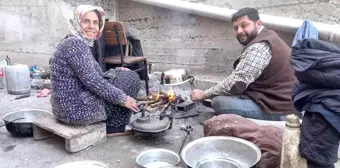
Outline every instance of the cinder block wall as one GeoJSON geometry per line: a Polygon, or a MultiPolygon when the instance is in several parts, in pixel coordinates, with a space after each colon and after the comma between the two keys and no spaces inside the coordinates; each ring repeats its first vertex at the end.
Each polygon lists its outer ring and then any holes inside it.
{"type": "Polygon", "coordinates": [[[165,70],[171,68],[186,68],[189,72],[209,73],[214,72],[221,73],[225,73],[230,70],[230,62],[234,60],[240,51],[240,46],[234,36],[230,23],[220,21],[188,14],[142,4],[129,1],[119,1],[118,6],[119,12],[118,16],[119,20],[124,22],[131,32],[141,39],[145,56],[149,57],[149,61],[154,62],[154,68],[157,70],[165,70]]]}
{"type": "Polygon", "coordinates": [[[25,0],[0,0],[0,60],[4,59],[7,54],[11,58],[12,62],[28,64],[29,65],[37,64],[41,66],[47,66],[49,58],[50,58],[55,50],[55,48],[59,42],[68,32],[68,21],[75,6],[82,4],[90,4],[104,7],[110,19],[115,19],[117,10],[115,9],[116,5],[116,0],[107,0],[105,1],[99,0],[25,0]]]}
{"type": "MultiPolygon", "coordinates": [[[[124,22],[126,27],[142,41],[144,54],[149,57],[149,61],[154,63],[154,69],[161,71],[173,68],[184,68],[193,74],[220,76],[226,76],[231,71],[233,62],[238,58],[242,47],[236,39],[231,23],[223,21],[189,14],[166,9],[128,1],[121,1],[118,1],[118,17],[120,21],[124,22]]],[[[290,44],[293,34],[279,34],[290,44]]]]}
{"type": "Polygon", "coordinates": [[[340,4],[340,0],[283,0],[285,1],[277,0],[182,0],[187,1],[195,3],[201,3],[209,5],[232,9],[239,9],[245,7],[253,7],[258,9],[262,13],[278,16],[291,18],[304,19],[308,19],[324,23],[335,24],[340,24],[340,19],[339,14],[340,10],[339,6],[340,4]]]}
{"type": "MultiPolygon", "coordinates": [[[[170,68],[183,67],[194,73],[207,74],[212,76],[223,75],[230,72],[231,68],[231,64],[237,57],[241,49],[241,47],[235,39],[230,23],[160,8],[132,2],[129,0],[120,0],[118,4],[115,0],[4,0],[0,0],[0,61],[7,55],[15,62],[31,65],[35,64],[46,66],[55,49],[60,39],[64,37],[68,31],[68,20],[73,8],[80,4],[85,4],[100,5],[106,10],[108,18],[112,20],[116,19],[117,13],[116,6],[118,5],[118,12],[119,20],[123,21],[130,30],[141,39],[144,48],[145,54],[150,56],[150,60],[157,63],[154,68],[157,70],[165,70],[170,68]]],[[[261,0],[257,1],[247,0],[185,0],[195,3],[202,3],[215,6],[237,9],[242,7],[249,6],[256,7],[263,13],[302,19],[309,19],[316,21],[335,24],[339,22],[338,12],[340,14],[340,8],[338,8],[339,0],[295,0],[281,1],[277,0],[273,1],[261,0]]],[[[280,34],[289,44],[293,34],[280,34]]]]}
{"type": "MultiPolygon", "coordinates": [[[[224,76],[231,71],[233,62],[239,55],[242,47],[235,38],[231,23],[175,11],[134,2],[123,0],[118,0],[118,17],[137,37],[141,39],[145,55],[149,56],[149,60],[155,64],[154,69],[162,71],[171,68],[186,68],[190,73],[217,76],[224,76]]],[[[332,24],[337,24],[340,19],[338,15],[340,8],[338,8],[340,1],[334,0],[329,1],[319,0],[301,0],[276,1],[258,0],[260,1],[244,0],[237,1],[231,0],[182,0],[194,3],[200,3],[227,8],[237,9],[248,6],[258,8],[260,13],[299,19],[305,19],[332,24]]],[[[281,37],[290,45],[294,35],[293,33],[288,33],[278,32],[281,37]]]]}

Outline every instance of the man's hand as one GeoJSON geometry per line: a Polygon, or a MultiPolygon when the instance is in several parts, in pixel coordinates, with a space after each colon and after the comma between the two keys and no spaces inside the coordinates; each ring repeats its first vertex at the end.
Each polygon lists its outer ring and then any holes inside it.
{"type": "Polygon", "coordinates": [[[139,110],[138,106],[135,99],[134,99],[129,96],[127,96],[127,98],[125,102],[124,107],[125,107],[137,113],[139,110]]]}
{"type": "Polygon", "coordinates": [[[191,98],[193,101],[198,101],[203,100],[207,98],[204,91],[199,89],[195,89],[192,91],[191,98]]]}

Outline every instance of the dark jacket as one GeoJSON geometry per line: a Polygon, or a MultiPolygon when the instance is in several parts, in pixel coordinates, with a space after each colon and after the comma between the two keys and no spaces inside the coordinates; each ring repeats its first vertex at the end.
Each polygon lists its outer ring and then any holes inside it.
{"type": "Polygon", "coordinates": [[[293,47],[292,54],[292,63],[295,69],[296,76],[300,83],[297,83],[293,88],[293,99],[295,108],[300,111],[305,111],[305,115],[302,124],[302,130],[300,142],[300,151],[302,156],[308,160],[308,167],[316,167],[311,165],[315,164],[324,167],[334,167],[334,163],[338,160],[337,154],[339,145],[340,121],[340,74],[339,70],[340,64],[340,47],[334,44],[319,40],[311,39],[306,39],[301,41],[300,41],[293,47]]]}
{"type": "Polygon", "coordinates": [[[260,42],[264,41],[269,43],[272,54],[272,57],[269,64],[263,71],[259,78],[257,79],[248,86],[244,93],[262,107],[265,112],[280,114],[289,114],[293,113],[293,107],[291,93],[292,95],[292,87],[295,79],[294,76],[294,71],[292,66],[290,62],[291,49],[274,31],[264,28],[255,39],[245,46],[245,49],[251,45],[260,42]]]}
{"type": "Polygon", "coordinates": [[[295,74],[300,83],[296,84],[293,88],[293,93],[294,105],[297,110],[302,111],[318,112],[322,114],[328,122],[334,126],[338,131],[340,133],[340,77],[339,66],[340,68],[340,46],[335,45],[324,41],[312,39],[307,39],[299,42],[292,50],[292,63],[295,69],[295,74]]]}

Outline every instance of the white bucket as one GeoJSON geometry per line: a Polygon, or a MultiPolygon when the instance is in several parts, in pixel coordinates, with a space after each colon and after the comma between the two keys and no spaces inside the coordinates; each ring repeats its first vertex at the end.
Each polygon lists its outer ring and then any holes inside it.
{"type": "Polygon", "coordinates": [[[30,77],[29,68],[27,65],[17,64],[19,65],[6,66],[5,69],[5,73],[7,88],[8,93],[10,94],[19,95],[29,93],[31,90],[31,86],[30,77]]]}

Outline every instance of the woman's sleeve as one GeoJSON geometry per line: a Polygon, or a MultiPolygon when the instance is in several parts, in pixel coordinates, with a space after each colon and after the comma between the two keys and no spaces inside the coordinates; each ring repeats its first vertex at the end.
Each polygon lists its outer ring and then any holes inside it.
{"type": "Polygon", "coordinates": [[[127,95],[121,90],[117,88],[110,83],[105,79],[103,77],[99,72],[97,72],[93,64],[93,59],[84,51],[88,51],[88,46],[78,38],[73,44],[67,45],[67,53],[69,53],[69,57],[68,60],[70,65],[77,76],[80,80],[86,87],[89,90],[104,100],[111,103],[123,105],[126,100],[127,95]]]}

